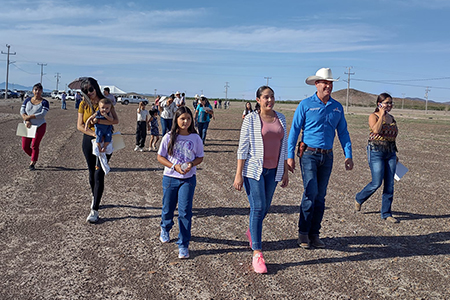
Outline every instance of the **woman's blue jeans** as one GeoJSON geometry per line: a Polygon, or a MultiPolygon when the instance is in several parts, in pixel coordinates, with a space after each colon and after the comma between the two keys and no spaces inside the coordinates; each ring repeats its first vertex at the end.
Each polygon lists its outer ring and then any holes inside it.
{"type": "Polygon", "coordinates": [[[368,145],[367,152],[368,160],[372,177],[372,181],[363,188],[356,196],[356,200],[359,204],[363,204],[382,184],[383,180],[384,180],[381,209],[381,218],[385,219],[390,216],[392,216],[391,207],[393,199],[394,187],[394,177],[396,169],[396,165],[397,161],[396,156],[396,152],[375,151],[370,149],[368,145]]]}
{"type": "Polygon", "coordinates": [[[192,212],[193,198],[196,185],[196,175],[186,179],[181,179],[167,176],[163,176],[162,186],[163,184],[163,194],[161,222],[161,226],[162,230],[169,232],[174,225],[173,216],[178,202],[178,218],[179,232],[177,244],[181,248],[188,248],[191,237],[191,228],[192,212]]]}
{"type": "Polygon", "coordinates": [[[163,136],[168,132],[170,132],[172,125],[172,119],[168,119],[160,118],[161,122],[162,132],[162,136],[163,136]]]}
{"type": "Polygon", "coordinates": [[[333,152],[324,154],[306,150],[300,160],[300,164],[302,175],[304,190],[300,208],[299,225],[299,233],[306,235],[319,235],[325,208],[325,199],[327,188],[333,165],[333,152]]]}
{"type": "Polygon", "coordinates": [[[198,131],[201,138],[203,142],[204,145],[205,143],[207,131],[209,124],[209,122],[198,122],[198,131]]]}
{"type": "Polygon", "coordinates": [[[269,210],[277,183],[275,179],[277,169],[268,169],[264,168],[259,180],[251,179],[253,178],[244,177],[244,185],[248,198],[250,206],[249,228],[251,233],[252,245],[253,250],[262,250],[262,227],[263,221],[269,210]]]}

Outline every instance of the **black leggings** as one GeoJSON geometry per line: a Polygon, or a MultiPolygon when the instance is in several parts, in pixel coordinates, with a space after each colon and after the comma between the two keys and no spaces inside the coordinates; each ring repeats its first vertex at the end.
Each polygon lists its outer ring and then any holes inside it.
{"type": "Polygon", "coordinates": [[[147,132],[147,125],[146,121],[137,121],[136,136],[136,145],[140,147],[140,148],[144,148],[145,147],[145,143],[147,132]]]}
{"type": "MultiPolygon", "coordinates": [[[[98,211],[100,204],[101,199],[104,189],[104,180],[105,174],[103,170],[97,157],[92,154],[92,141],[95,137],[84,134],[82,142],[82,148],[87,164],[89,172],[89,181],[94,199],[93,209],[98,211]]],[[[111,156],[112,155],[107,155],[108,162],[111,156]]]]}

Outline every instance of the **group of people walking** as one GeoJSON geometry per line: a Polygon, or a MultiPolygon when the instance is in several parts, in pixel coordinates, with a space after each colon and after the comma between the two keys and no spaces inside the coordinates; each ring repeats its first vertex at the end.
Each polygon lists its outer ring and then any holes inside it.
{"type": "MultiPolygon", "coordinates": [[[[298,245],[303,248],[324,248],[325,244],[319,237],[325,206],[325,197],[334,159],[333,146],[336,131],[345,156],[344,165],[346,170],[353,170],[352,146],[342,105],[331,97],[334,79],[330,69],[322,68],[306,79],[306,84],[316,86],[316,93],[300,102],[295,112],[288,136],[285,116],[275,110],[275,91],[268,86],[262,86],[255,92],[258,109],[252,110],[250,103],[246,104],[237,152],[237,164],[233,187],[240,192],[244,187],[250,206],[249,225],[245,233],[253,251],[252,265],[256,273],[266,273],[267,269],[262,251],[262,235],[263,221],[269,210],[276,187],[280,181],[283,188],[289,185],[288,171],[294,172],[296,165],[294,158],[298,157],[303,183],[303,192],[300,208],[298,228],[298,245]]],[[[188,258],[191,233],[193,197],[196,185],[196,167],[203,161],[207,124],[215,115],[207,98],[202,97],[194,113],[184,104],[178,105],[174,101],[176,96],[172,95],[158,103],[163,131],[163,136],[157,154],[157,160],[164,166],[162,210],[160,226],[160,242],[165,243],[170,242],[170,232],[174,224],[174,212],[178,204],[178,219],[179,231],[178,238],[179,258],[188,258]],[[198,123],[198,134],[195,128],[195,119],[198,123]]],[[[357,194],[355,200],[355,210],[361,210],[362,204],[384,183],[381,213],[381,218],[394,223],[398,222],[392,215],[391,208],[393,197],[394,175],[397,161],[395,141],[398,133],[396,122],[390,112],[392,108],[392,97],[384,92],[377,98],[377,108],[369,117],[370,131],[367,150],[369,164],[373,180],[357,194]]],[[[83,133],[82,149],[89,171],[89,180],[92,196],[91,210],[87,222],[97,222],[99,218],[98,211],[104,188],[105,174],[92,150],[92,140],[97,137],[96,125],[112,126],[120,122],[112,105],[107,113],[100,111],[101,116],[107,114],[108,118],[91,118],[99,109],[104,98],[96,79],[86,78],[80,83],[83,97],[78,110],[77,129],[83,133]]],[[[21,108],[21,114],[27,126],[36,125],[41,129],[34,139],[22,138],[23,149],[31,158],[30,170],[35,168],[39,151],[39,143],[45,132],[45,115],[48,110],[48,102],[41,97],[43,87],[38,83],[33,89],[34,97],[25,100],[21,108]]],[[[137,110],[139,128],[147,129],[148,115],[143,113],[146,105],[142,102],[137,110]]]]}
{"type": "MultiPolygon", "coordinates": [[[[258,109],[252,112],[251,104],[247,102],[243,115],[243,121],[237,154],[237,165],[234,186],[239,192],[244,186],[250,206],[249,227],[246,232],[249,244],[253,251],[252,264],[254,271],[258,273],[266,273],[267,269],[262,252],[262,227],[263,221],[269,210],[277,183],[281,181],[281,186],[286,187],[289,181],[288,171],[294,172],[296,166],[294,158],[298,156],[303,183],[303,192],[300,208],[298,227],[298,245],[303,248],[324,248],[325,244],[319,237],[325,206],[325,198],[333,164],[333,143],[337,132],[345,157],[344,164],[346,170],[353,170],[352,146],[342,105],[331,97],[334,79],[330,68],[322,68],[305,80],[308,85],[315,85],[317,90],[315,94],[301,101],[295,111],[288,138],[284,115],[274,110],[275,100],[274,91],[268,86],[261,86],[256,93],[258,109]],[[302,137],[298,143],[300,132],[302,137]]],[[[384,92],[378,97],[376,111],[369,116],[370,135],[367,149],[369,165],[372,173],[372,181],[360,192],[356,195],[355,208],[358,212],[363,204],[385,181],[382,199],[381,217],[390,222],[399,222],[392,215],[391,208],[393,197],[394,176],[396,165],[396,147],[395,140],[398,132],[395,120],[389,113],[392,107],[392,97],[384,92]]]]}

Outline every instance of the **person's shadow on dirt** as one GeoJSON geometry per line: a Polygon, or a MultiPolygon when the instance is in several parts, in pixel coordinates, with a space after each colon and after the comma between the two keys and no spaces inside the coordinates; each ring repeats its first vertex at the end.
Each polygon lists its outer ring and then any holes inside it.
{"type": "MultiPolygon", "coordinates": [[[[321,239],[327,244],[326,249],[316,250],[305,250],[299,249],[299,251],[333,251],[346,252],[348,255],[341,255],[334,257],[326,257],[303,261],[289,262],[281,264],[268,264],[272,273],[295,266],[335,263],[354,261],[364,261],[386,259],[396,259],[404,257],[450,255],[450,248],[448,244],[450,240],[450,232],[435,232],[435,233],[413,236],[365,236],[333,237],[321,239]]],[[[265,251],[277,251],[281,250],[277,243],[273,242],[263,243],[265,251]]]]}

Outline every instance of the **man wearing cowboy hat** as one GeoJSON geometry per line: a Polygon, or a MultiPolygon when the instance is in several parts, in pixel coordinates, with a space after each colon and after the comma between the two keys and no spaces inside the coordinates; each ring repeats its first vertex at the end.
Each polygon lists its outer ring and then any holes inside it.
{"type": "Polygon", "coordinates": [[[316,85],[317,92],[312,96],[301,101],[296,110],[293,118],[288,141],[288,167],[293,172],[295,168],[294,154],[299,134],[303,131],[298,153],[303,182],[304,191],[300,208],[299,225],[299,234],[298,243],[300,247],[308,249],[312,246],[323,249],[325,245],[319,238],[320,229],[325,207],[325,198],[327,187],[333,164],[333,153],[332,149],[336,130],[345,155],[345,169],[350,171],[353,167],[351,142],[342,105],[331,97],[333,82],[339,80],[333,78],[330,68],[323,68],[318,70],[314,76],[309,76],[306,80],[307,85],[316,85]]]}
{"type": "Polygon", "coordinates": [[[180,97],[180,93],[178,90],[175,94],[175,99],[174,101],[177,107],[177,108],[185,105],[183,98],[180,97]]]}

